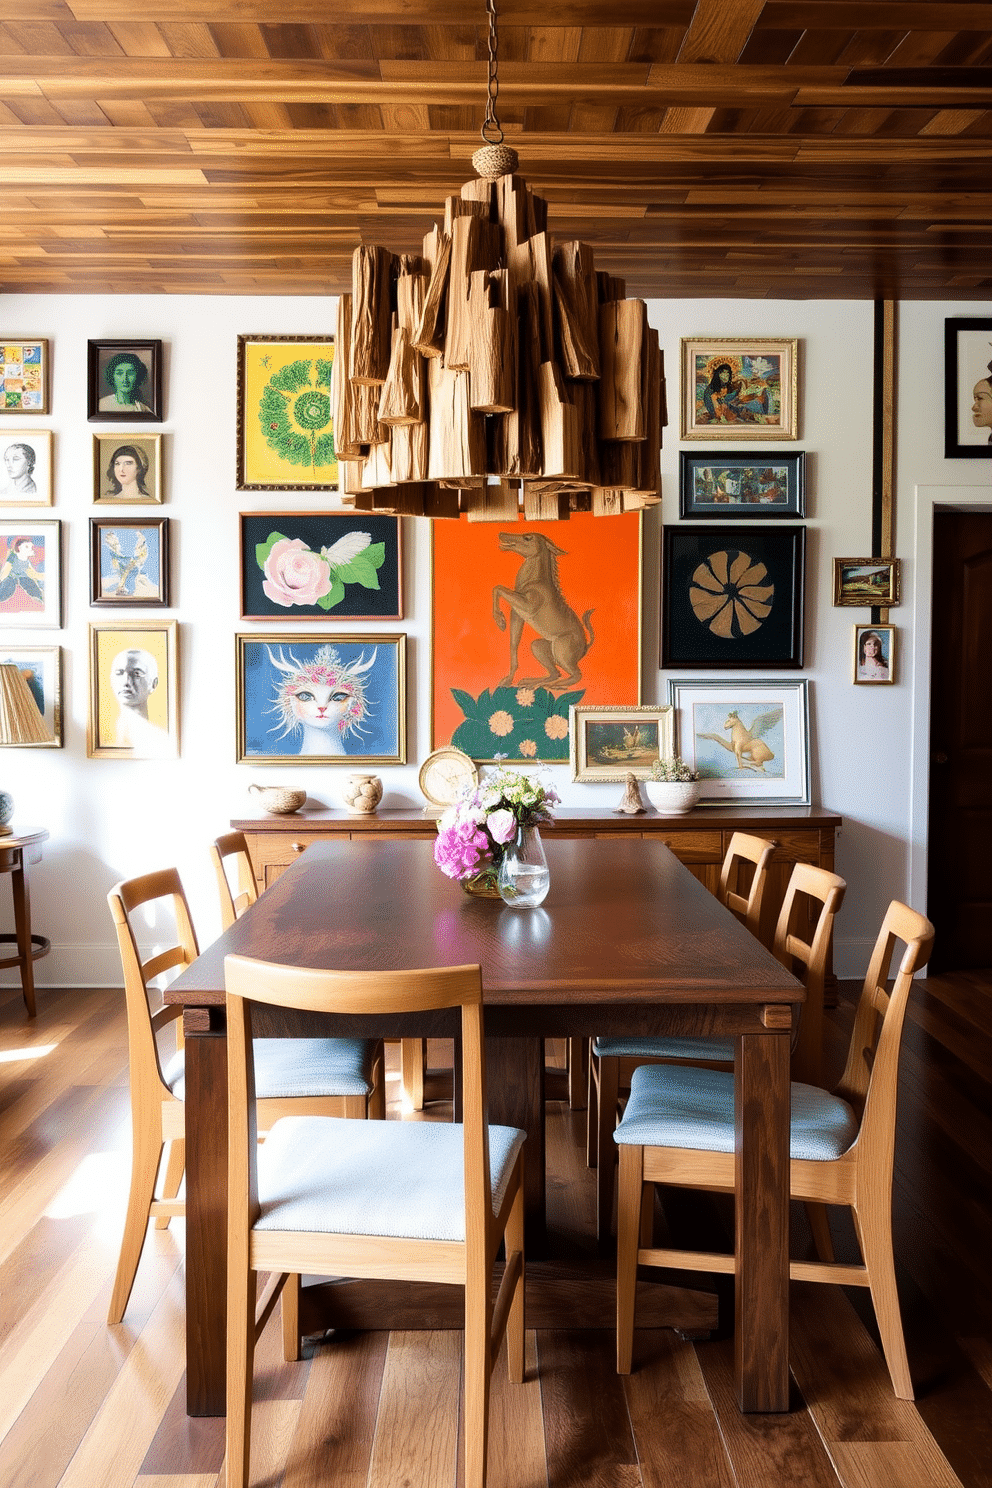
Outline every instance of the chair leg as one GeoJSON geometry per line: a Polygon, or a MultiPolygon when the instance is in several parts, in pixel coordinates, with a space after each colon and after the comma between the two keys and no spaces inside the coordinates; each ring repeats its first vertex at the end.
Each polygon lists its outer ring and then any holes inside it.
{"type": "Polygon", "coordinates": [[[619,1090],[619,1060],[613,1056],[599,1059],[598,1135],[597,1194],[597,1236],[601,1246],[607,1244],[612,1232],[613,1207],[617,1156],[613,1135],[616,1125],[619,1090]]]}
{"type": "Polygon", "coordinates": [[[588,1039],[580,1037],[570,1037],[567,1041],[566,1054],[568,1095],[569,1109],[574,1110],[581,1110],[585,1108],[586,1100],[588,1049],[588,1039]]]}
{"type": "Polygon", "coordinates": [[[586,1163],[588,1168],[595,1169],[598,1164],[598,1152],[599,1130],[598,1120],[599,1102],[599,1062],[590,1046],[587,1094],[587,1120],[586,1125],[587,1139],[586,1163]]]}
{"type": "Polygon", "coordinates": [[[638,1242],[641,1226],[643,1183],[643,1151],[642,1147],[625,1145],[619,1148],[617,1270],[616,1291],[617,1327],[617,1372],[622,1375],[631,1373],[637,1266],[638,1242]]]}
{"type": "MultiPolygon", "coordinates": [[[[170,1141],[162,1187],[162,1197],[166,1199],[174,1198],[178,1193],[185,1167],[185,1141],[181,1138],[176,1138],[170,1141]]],[[[155,1228],[160,1230],[168,1228],[171,1219],[170,1215],[159,1215],[155,1221],[155,1228]]]]}
{"type": "Polygon", "coordinates": [[[420,1111],[424,1105],[424,1079],[427,1043],[425,1039],[407,1038],[401,1040],[401,1082],[405,1100],[409,1103],[413,1110],[420,1111]]]}
{"type": "Polygon", "coordinates": [[[466,1279],[465,1298],[464,1370],[465,1473],[464,1488],[485,1488],[486,1481],[491,1354],[492,1307],[489,1295],[489,1277],[471,1275],[466,1279]]]}
{"type": "Polygon", "coordinates": [[[124,1230],[108,1314],[108,1324],[117,1324],[122,1320],[131,1292],[147,1232],[150,1206],[153,1200],[156,1180],[163,1147],[160,1134],[156,1136],[139,1130],[134,1133],[131,1178],[124,1230]]]}
{"type": "Polygon", "coordinates": [[[505,1229],[505,1248],[507,1257],[519,1250],[522,1263],[520,1276],[515,1289],[506,1325],[507,1358],[509,1379],[515,1383],[523,1383],[525,1375],[525,1304],[524,1195],[522,1180],[505,1229]]]}
{"type": "Polygon", "coordinates": [[[831,1233],[829,1228],[828,1209],[824,1204],[806,1201],[805,1208],[812,1234],[817,1257],[822,1261],[828,1263],[834,1262],[835,1258],[831,1233]]]}
{"type": "Polygon", "coordinates": [[[257,1273],[251,1269],[231,1269],[228,1284],[228,1306],[225,1476],[222,1480],[227,1488],[249,1488],[250,1447],[257,1280],[257,1273]]]}
{"type": "Polygon", "coordinates": [[[863,1203],[853,1211],[885,1358],[896,1398],[914,1400],[914,1393],[905,1345],[895,1273],[891,1229],[890,1199],[888,1193],[884,1202],[863,1203]]]}
{"type": "Polygon", "coordinates": [[[366,1118],[372,1120],[384,1120],[386,1116],[385,1085],[385,1059],[383,1047],[380,1043],[378,1057],[375,1059],[372,1072],[373,1086],[367,1101],[366,1118]]]}
{"type": "Polygon", "coordinates": [[[283,1347],[283,1357],[288,1362],[298,1361],[301,1357],[301,1344],[299,1324],[300,1277],[299,1273],[291,1273],[287,1277],[280,1295],[283,1347]]]}

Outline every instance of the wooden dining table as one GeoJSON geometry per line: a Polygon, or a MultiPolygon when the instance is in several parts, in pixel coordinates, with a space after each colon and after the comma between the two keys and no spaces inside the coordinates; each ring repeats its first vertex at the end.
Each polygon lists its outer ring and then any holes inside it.
{"type": "MultiPolygon", "coordinates": [[[[540,1254],[545,1238],[544,1039],[603,1035],[731,1035],[736,1049],[735,1368],[738,1402],[744,1412],[788,1409],[788,1159],[790,1034],[805,989],[659,841],[625,839],[546,841],[552,887],[542,907],[522,910],[469,896],[435,867],[430,840],[316,842],[166,990],[166,1001],[183,1005],[186,1054],[187,1411],[193,1416],[224,1413],[226,1178],[226,1066],[224,956],[230,952],[308,967],[371,970],[480,963],[483,972],[489,1119],[526,1130],[527,1252],[540,1254]]],[[[318,1031],[342,1036],[449,1037],[456,1031],[448,1013],[380,1019],[336,1018],[318,1031]]],[[[259,1010],[255,1032],[262,1036],[314,1036],[313,1019],[284,1009],[259,1010]]]]}

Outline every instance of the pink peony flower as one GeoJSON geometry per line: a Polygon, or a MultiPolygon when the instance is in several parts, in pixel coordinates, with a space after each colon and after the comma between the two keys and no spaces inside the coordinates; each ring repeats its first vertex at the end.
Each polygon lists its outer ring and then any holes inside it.
{"type": "Polygon", "coordinates": [[[312,605],[331,590],[331,579],[328,564],[319,554],[312,552],[301,539],[281,539],[272,546],[264,566],[263,592],[273,602],[286,608],[296,605],[312,605]]]}
{"type": "Polygon", "coordinates": [[[516,836],[517,828],[517,822],[513,812],[505,808],[491,812],[486,821],[486,826],[495,843],[502,845],[508,843],[516,836]]]}
{"type": "Polygon", "coordinates": [[[434,847],[434,858],[437,865],[449,878],[460,879],[471,876],[488,857],[489,843],[484,833],[472,821],[458,821],[439,831],[434,847]]]}

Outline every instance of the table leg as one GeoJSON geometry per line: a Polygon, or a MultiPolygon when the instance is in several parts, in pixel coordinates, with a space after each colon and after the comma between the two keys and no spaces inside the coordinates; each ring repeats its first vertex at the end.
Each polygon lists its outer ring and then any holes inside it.
{"type": "Polygon", "coordinates": [[[34,985],[29,888],[25,869],[22,863],[12,871],[12,892],[16,937],[24,1002],[30,1017],[36,1016],[36,1005],[34,985]]]}
{"type": "Polygon", "coordinates": [[[486,1037],[486,1071],[489,1118],[493,1124],[510,1125],[526,1131],[527,1141],[524,1153],[524,1174],[526,1241],[528,1258],[544,1254],[547,1246],[545,1186],[544,1095],[544,1046],[541,1038],[486,1037]]]}
{"type": "Polygon", "coordinates": [[[735,1067],[736,1200],[735,1373],[741,1411],[787,1411],[789,1402],[788,1249],[789,1190],[789,1036],[769,1033],[738,1038],[735,1067]]]}
{"type": "Polygon", "coordinates": [[[226,1344],[227,1114],[227,1046],[224,1034],[187,1032],[185,1048],[186,1090],[186,1310],[187,1412],[189,1416],[221,1416],[225,1414],[226,1344]]]}

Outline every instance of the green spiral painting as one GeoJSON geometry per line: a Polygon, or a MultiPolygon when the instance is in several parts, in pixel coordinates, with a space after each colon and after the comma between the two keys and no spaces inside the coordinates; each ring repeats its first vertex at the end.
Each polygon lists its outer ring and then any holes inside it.
{"type": "Polygon", "coordinates": [[[296,359],[274,372],[263,388],[258,408],[259,428],[266,443],[286,464],[308,470],[332,465],[335,461],[330,394],[331,359],[296,359]]]}

